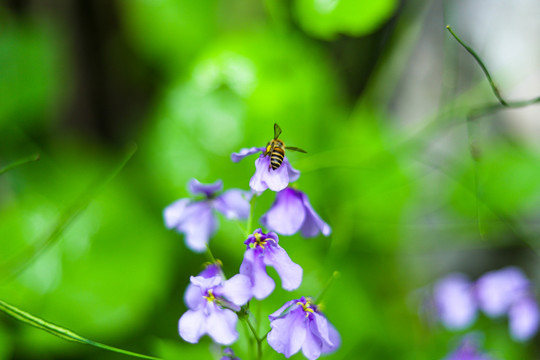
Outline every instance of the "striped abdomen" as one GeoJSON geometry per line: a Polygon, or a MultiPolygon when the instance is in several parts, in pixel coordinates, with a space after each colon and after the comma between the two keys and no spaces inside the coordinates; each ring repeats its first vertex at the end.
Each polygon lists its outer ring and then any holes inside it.
{"type": "Polygon", "coordinates": [[[270,155],[270,164],[273,170],[274,170],[278,169],[281,165],[284,159],[285,152],[285,148],[284,143],[280,140],[273,140],[272,149],[270,155]]]}

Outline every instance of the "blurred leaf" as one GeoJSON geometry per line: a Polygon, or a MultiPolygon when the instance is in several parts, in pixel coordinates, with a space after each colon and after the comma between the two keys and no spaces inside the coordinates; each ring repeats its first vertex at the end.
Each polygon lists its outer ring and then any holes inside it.
{"type": "MultiPolygon", "coordinates": [[[[2,286],[3,297],[8,301],[17,303],[32,311],[38,310],[43,317],[52,318],[68,327],[75,327],[90,337],[110,338],[132,334],[145,328],[145,321],[170,286],[172,257],[179,257],[170,250],[169,236],[163,227],[160,211],[149,210],[135,190],[138,183],[133,181],[133,175],[123,172],[106,186],[65,229],[57,242],[48,248],[17,277],[2,286]]],[[[46,233],[51,232],[63,212],[105,168],[110,169],[116,156],[103,156],[102,150],[80,145],[73,146],[57,143],[54,155],[42,156],[42,160],[33,167],[25,167],[5,174],[6,179],[16,185],[10,200],[0,208],[0,238],[5,239],[0,250],[4,259],[32,245],[46,233]]],[[[66,351],[66,346],[42,337],[38,334],[21,329],[18,339],[32,355],[66,351]]],[[[172,324],[161,331],[171,335],[176,333],[175,319],[172,324]]]]}
{"type": "Polygon", "coordinates": [[[296,16],[302,28],[309,34],[313,36],[325,39],[333,39],[339,34],[343,34],[353,36],[359,36],[368,34],[374,31],[386,21],[394,12],[398,4],[397,0],[380,0],[376,1],[364,0],[295,0],[295,7],[296,16]]]}
{"type": "Polygon", "coordinates": [[[198,52],[202,44],[207,44],[215,33],[215,23],[217,15],[216,1],[164,0],[157,1],[137,0],[120,1],[123,10],[121,14],[127,31],[127,35],[136,48],[156,65],[161,66],[168,72],[176,74],[181,73],[184,67],[198,52]]]}
{"type": "Polygon", "coordinates": [[[59,44],[59,37],[52,27],[42,23],[23,22],[15,23],[8,20],[4,22],[2,31],[0,33],[0,125],[9,124],[35,124],[50,120],[50,114],[60,94],[60,86],[63,78],[60,63],[62,53],[59,44]]]}

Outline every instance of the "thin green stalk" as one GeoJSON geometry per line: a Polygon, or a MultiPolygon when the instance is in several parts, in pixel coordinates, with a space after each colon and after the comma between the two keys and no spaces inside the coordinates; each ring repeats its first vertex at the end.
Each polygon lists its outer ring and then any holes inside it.
{"type": "Polygon", "coordinates": [[[317,297],[315,301],[316,304],[320,303],[320,302],[328,290],[335,280],[339,278],[341,274],[340,273],[339,271],[334,271],[332,275],[327,282],[324,287],[320,294],[317,297]]]}
{"type": "Polygon", "coordinates": [[[251,199],[250,202],[250,210],[246,226],[246,238],[253,232],[252,227],[253,219],[253,215],[255,207],[256,202],[258,195],[254,194],[251,199]]]}
{"type": "Polygon", "coordinates": [[[258,360],[262,359],[262,343],[263,339],[259,338],[257,334],[257,332],[253,325],[251,323],[248,317],[244,317],[243,319],[248,326],[252,333],[254,338],[255,338],[257,345],[257,355],[256,359],[258,360]]]}
{"type": "Polygon", "coordinates": [[[251,337],[249,335],[250,330],[246,323],[247,322],[242,321],[242,326],[243,324],[245,334],[248,340],[247,339],[248,345],[248,350],[249,358],[253,359],[255,357],[253,345],[253,340],[255,340],[251,337]]]}
{"type": "Polygon", "coordinates": [[[146,359],[160,359],[155,357],[144,355],[121,349],[110,346],[87,339],[65,328],[53,324],[33,315],[21,310],[16,307],[6,303],[0,300],[0,311],[20,321],[37,328],[48,332],[53,335],[69,341],[75,342],[92,346],[106,350],[134,357],[146,359]]]}
{"type": "Polygon", "coordinates": [[[8,171],[18,167],[34,161],[38,161],[40,158],[40,154],[36,154],[32,155],[16,161],[1,168],[0,169],[0,175],[8,171]]]}
{"type": "Polygon", "coordinates": [[[217,263],[217,261],[212,252],[210,248],[207,243],[206,248],[206,253],[205,253],[210,263],[211,262],[213,264],[217,263]]]}
{"type": "Polygon", "coordinates": [[[480,237],[483,241],[485,238],[485,231],[482,224],[480,205],[482,198],[479,179],[480,175],[479,170],[481,154],[481,151],[478,138],[477,133],[475,126],[479,126],[469,117],[467,117],[467,125],[466,127],[469,145],[469,148],[472,160],[473,166],[474,179],[474,183],[476,206],[476,210],[477,226],[480,237]]]}
{"type": "Polygon", "coordinates": [[[454,32],[449,25],[446,28],[465,50],[471,54],[481,68],[485,75],[491,87],[494,94],[498,100],[500,104],[504,107],[516,108],[530,105],[536,103],[540,102],[540,96],[531,99],[518,101],[508,101],[503,98],[499,90],[487,68],[477,53],[469,46],[462,41],[454,32]]]}

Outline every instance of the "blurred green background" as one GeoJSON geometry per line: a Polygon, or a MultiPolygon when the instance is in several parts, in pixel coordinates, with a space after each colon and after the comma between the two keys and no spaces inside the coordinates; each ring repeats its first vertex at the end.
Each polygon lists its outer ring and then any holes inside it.
{"type": "MultiPolygon", "coordinates": [[[[540,94],[540,55],[538,48],[540,5],[534,0],[401,1],[397,0],[125,0],[109,1],[9,0],[0,5],[0,169],[22,159],[41,157],[0,175],[0,300],[101,343],[169,359],[217,359],[220,351],[205,337],[197,346],[186,343],[178,336],[177,321],[186,309],[182,295],[190,277],[201,270],[206,257],[188,251],[181,235],[165,229],[161,215],[164,207],[187,194],[186,184],[192,177],[206,183],[222,178],[226,188],[248,188],[255,158],[232,164],[229,155],[243,147],[264,146],[271,137],[274,121],[282,127],[284,142],[308,150],[308,155],[289,153],[291,164],[302,172],[298,185],[334,231],[329,238],[282,237],[280,243],[305,272],[301,288],[291,293],[278,287],[260,306],[267,315],[292,298],[317,295],[336,269],[342,274],[325,295],[325,313],[343,337],[342,348],[328,359],[442,359],[467,331],[450,332],[419,313],[430,284],[450,272],[464,272],[472,278],[507,265],[520,266],[534,281],[540,278],[538,259],[540,223],[540,110],[536,107],[498,112],[466,124],[468,110],[496,101],[479,68],[443,28],[448,24],[481,54],[507,98],[524,99],[540,94]]],[[[65,341],[0,314],[0,359],[119,359],[125,356],[65,341]]],[[[481,316],[472,329],[483,333],[484,348],[499,359],[536,359],[540,354],[537,338],[521,345],[510,340],[506,320],[494,321],[481,316]]],[[[237,272],[245,249],[239,225],[221,218],[219,231],[210,244],[229,277],[237,272]]],[[[256,220],[268,209],[275,195],[267,190],[256,205],[256,220]]],[[[245,334],[240,326],[241,340],[232,348],[247,360],[245,334]]],[[[265,359],[283,359],[265,345],[265,359]]]]}

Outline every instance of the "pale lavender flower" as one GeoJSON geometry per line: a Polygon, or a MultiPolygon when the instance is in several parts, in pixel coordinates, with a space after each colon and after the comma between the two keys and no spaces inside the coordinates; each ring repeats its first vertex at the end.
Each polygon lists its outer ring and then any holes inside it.
{"type": "Polygon", "coordinates": [[[439,280],[434,287],[433,294],[437,315],[442,323],[447,329],[454,330],[458,330],[463,329],[469,326],[476,320],[477,312],[477,306],[473,291],[473,286],[464,274],[455,273],[447,276],[439,280]]]}
{"type": "Polygon", "coordinates": [[[263,225],[269,229],[283,235],[292,235],[301,230],[303,237],[312,237],[317,236],[321,231],[324,236],[329,236],[331,232],[330,226],[320,218],[311,205],[306,194],[299,190],[291,188],[287,188],[277,193],[276,198],[269,211],[264,214],[260,220],[263,225]]]}
{"type": "Polygon", "coordinates": [[[224,348],[223,351],[224,356],[219,359],[222,360],[241,360],[241,359],[235,356],[234,351],[230,348],[224,348]]]}
{"type": "Polygon", "coordinates": [[[220,212],[229,219],[247,219],[250,211],[250,205],[249,201],[252,195],[250,192],[237,189],[231,189],[226,191],[220,195],[215,194],[223,189],[221,179],[212,184],[202,184],[194,178],[189,183],[190,192],[195,196],[200,195],[205,197],[201,200],[193,200],[185,198],[181,199],[166,207],[163,213],[166,227],[170,229],[175,229],[180,233],[185,234],[185,241],[187,246],[192,250],[196,252],[203,252],[206,248],[208,242],[210,238],[216,231],[218,225],[214,210],[220,212]]]}
{"type": "Polygon", "coordinates": [[[271,266],[275,268],[281,279],[283,289],[290,291],[296,289],[300,286],[302,279],[302,268],[297,264],[292,262],[285,250],[278,245],[278,237],[273,231],[267,234],[263,233],[261,229],[257,229],[245,242],[247,246],[243,261],[240,267],[240,273],[250,277],[252,288],[253,296],[258,299],[262,299],[271,294],[275,286],[273,279],[266,273],[266,266],[271,266]]]}
{"type": "Polygon", "coordinates": [[[506,314],[513,302],[524,295],[528,290],[530,286],[529,282],[521,270],[514,267],[508,267],[498,270],[489,272],[485,274],[477,280],[477,295],[480,307],[488,316],[497,317],[506,314]]]}
{"type": "Polygon", "coordinates": [[[465,337],[461,342],[458,348],[452,353],[443,360],[493,360],[493,358],[481,352],[478,348],[477,344],[469,337],[465,337]]]}
{"type": "Polygon", "coordinates": [[[525,296],[515,301],[511,306],[508,313],[509,319],[509,324],[511,337],[516,341],[522,342],[530,339],[537,333],[539,325],[540,319],[538,304],[532,296],[525,296]]]}
{"type": "Polygon", "coordinates": [[[201,276],[191,277],[191,283],[199,291],[185,291],[185,302],[189,309],[183,314],[179,321],[179,334],[186,342],[197,343],[203,334],[207,334],[217,343],[230,346],[238,337],[236,326],[238,318],[234,311],[240,311],[240,306],[245,304],[251,298],[250,283],[249,277],[238,274],[228,280],[224,281],[222,275],[206,278],[201,276]]]}
{"type": "Polygon", "coordinates": [[[322,354],[330,353],[335,350],[340,346],[341,340],[337,330],[327,320],[317,307],[308,299],[302,297],[301,299],[288,301],[278,310],[269,316],[271,323],[271,330],[267,336],[268,343],[274,350],[288,358],[302,349],[302,353],[310,360],[316,359],[322,354]]]}
{"type": "MultiPolygon", "coordinates": [[[[221,268],[221,263],[217,262],[218,263],[210,263],[206,264],[205,268],[198,274],[199,277],[208,278],[217,277],[215,276],[221,277],[224,282],[225,278],[223,272],[221,268]]],[[[200,293],[200,287],[190,282],[188,285],[184,294],[184,298],[187,299],[196,298],[200,293]]]]}
{"type": "Polygon", "coordinates": [[[292,167],[286,156],[284,158],[280,167],[274,170],[270,166],[270,155],[264,155],[265,147],[242,148],[240,152],[231,154],[231,160],[234,162],[238,162],[247,156],[260,152],[262,153],[255,161],[255,173],[250,180],[250,186],[253,191],[260,193],[268,189],[276,192],[285,189],[289,183],[296,181],[300,177],[300,172],[292,167]]]}

